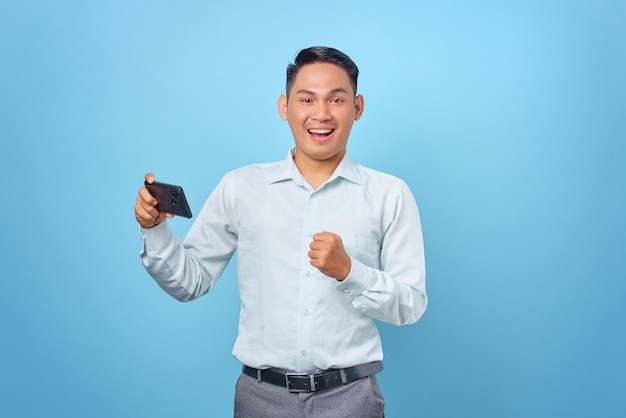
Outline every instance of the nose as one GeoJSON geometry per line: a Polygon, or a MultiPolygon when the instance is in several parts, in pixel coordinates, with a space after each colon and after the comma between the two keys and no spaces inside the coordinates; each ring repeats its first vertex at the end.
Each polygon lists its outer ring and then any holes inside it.
{"type": "Polygon", "coordinates": [[[315,104],[312,110],[312,118],[317,121],[326,121],[331,119],[331,115],[329,109],[329,104],[323,101],[319,101],[315,103],[315,104]]]}

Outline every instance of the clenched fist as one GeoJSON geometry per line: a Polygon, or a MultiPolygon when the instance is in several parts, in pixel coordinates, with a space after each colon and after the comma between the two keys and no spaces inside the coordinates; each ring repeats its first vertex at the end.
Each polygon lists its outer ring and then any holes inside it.
{"type": "Polygon", "coordinates": [[[351,260],[344,248],[342,240],[340,236],[329,232],[321,232],[313,235],[313,240],[310,245],[310,250],[307,255],[311,258],[310,264],[315,267],[321,272],[326,275],[341,281],[345,280],[351,271],[351,260]]]}

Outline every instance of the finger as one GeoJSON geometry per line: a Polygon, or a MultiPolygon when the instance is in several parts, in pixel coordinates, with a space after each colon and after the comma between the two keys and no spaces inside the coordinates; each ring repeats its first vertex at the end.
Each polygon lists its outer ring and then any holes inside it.
{"type": "Polygon", "coordinates": [[[156,217],[146,211],[140,206],[136,206],[135,211],[136,220],[141,226],[145,228],[149,228],[155,225],[157,220],[158,216],[156,217]]]}
{"type": "Polygon", "coordinates": [[[326,241],[328,238],[328,233],[326,232],[321,232],[317,233],[314,233],[312,237],[313,241],[326,241]]]}
{"type": "Polygon", "coordinates": [[[154,198],[150,197],[147,198],[147,202],[145,196],[137,195],[135,209],[138,214],[143,217],[147,217],[147,216],[155,218],[159,216],[159,212],[156,208],[156,202],[153,202],[154,198]]]}
{"type": "Polygon", "coordinates": [[[145,181],[146,181],[151,184],[154,183],[155,179],[154,175],[151,173],[149,172],[145,174],[145,181]]]}
{"type": "Polygon", "coordinates": [[[312,242],[309,246],[312,253],[313,251],[318,258],[322,253],[327,253],[331,252],[333,248],[332,245],[326,242],[321,242],[317,241],[319,242],[312,242]]]}
{"type": "Polygon", "coordinates": [[[317,270],[321,271],[322,266],[320,264],[317,260],[313,260],[313,258],[310,262],[310,264],[311,266],[316,268],[317,270]]]}
{"type": "Polygon", "coordinates": [[[150,197],[146,197],[139,194],[136,199],[136,210],[140,212],[140,214],[146,213],[154,217],[158,216],[158,211],[153,203],[154,198],[150,197]]]}
{"type": "Polygon", "coordinates": [[[329,232],[324,231],[315,234],[311,237],[314,241],[327,242],[337,242],[341,241],[341,237],[339,235],[329,232]]]}
{"type": "Polygon", "coordinates": [[[151,195],[149,191],[146,187],[141,187],[143,188],[140,188],[138,193],[142,200],[147,204],[151,206],[156,206],[157,204],[157,199],[153,196],[151,195]]]}
{"type": "Polygon", "coordinates": [[[165,221],[168,217],[172,217],[174,216],[163,212],[160,212],[153,207],[149,206],[147,208],[140,205],[136,205],[135,212],[136,218],[140,225],[145,228],[149,228],[165,221]]]}

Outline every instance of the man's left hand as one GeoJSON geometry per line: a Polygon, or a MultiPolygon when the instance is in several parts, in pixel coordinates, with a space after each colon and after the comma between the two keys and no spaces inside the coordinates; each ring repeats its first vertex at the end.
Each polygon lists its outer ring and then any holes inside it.
{"type": "Polygon", "coordinates": [[[351,271],[351,260],[344,248],[342,240],[340,236],[329,232],[321,232],[313,235],[313,240],[310,245],[310,250],[307,255],[311,258],[310,264],[315,267],[321,272],[326,275],[341,281],[345,280],[351,271]]]}

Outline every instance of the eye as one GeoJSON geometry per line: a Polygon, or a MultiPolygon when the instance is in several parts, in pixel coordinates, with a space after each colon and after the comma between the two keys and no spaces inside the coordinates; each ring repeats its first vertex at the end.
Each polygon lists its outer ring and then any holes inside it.
{"type": "Polygon", "coordinates": [[[333,98],[331,101],[331,102],[336,104],[344,102],[343,101],[343,99],[339,98],[333,98]]]}
{"type": "Polygon", "coordinates": [[[301,101],[302,103],[307,104],[311,103],[312,102],[310,98],[302,98],[301,101]]]}

